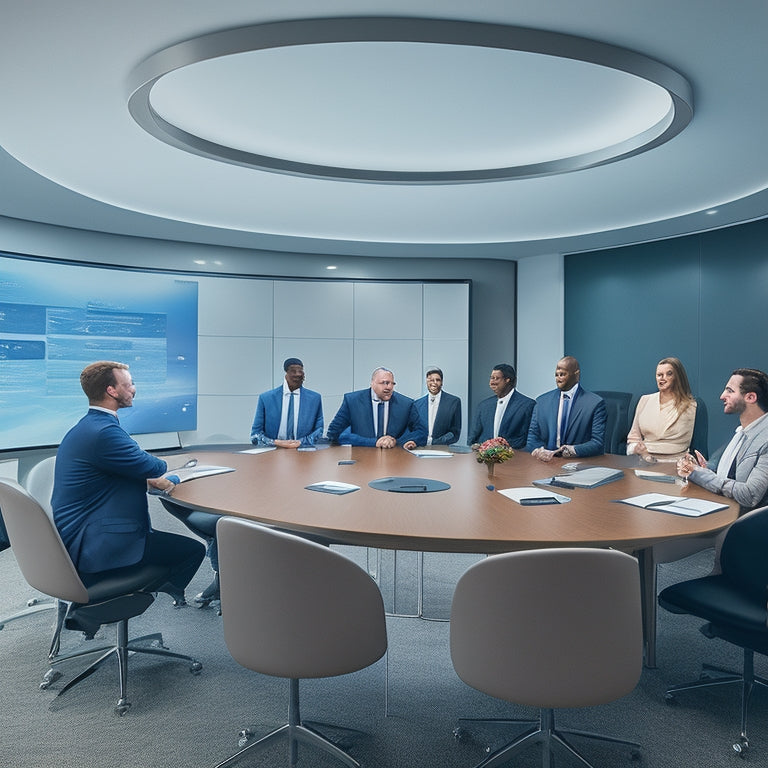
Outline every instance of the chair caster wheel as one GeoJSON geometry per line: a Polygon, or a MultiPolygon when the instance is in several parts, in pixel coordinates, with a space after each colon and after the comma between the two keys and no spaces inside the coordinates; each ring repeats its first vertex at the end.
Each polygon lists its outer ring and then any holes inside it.
{"type": "Polygon", "coordinates": [[[199,674],[202,670],[203,666],[201,662],[197,661],[193,661],[190,665],[190,672],[195,675],[199,674]]]}
{"type": "Polygon", "coordinates": [[[254,735],[253,731],[249,729],[244,729],[239,732],[238,737],[238,747],[241,748],[245,747],[250,740],[254,735]]]}
{"type": "Polygon", "coordinates": [[[115,708],[115,712],[117,715],[122,717],[124,715],[130,710],[131,704],[124,700],[120,700],[115,708]]]}
{"type": "Polygon", "coordinates": [[[467,734],[465,730],[460,726],[453,729],[453,736],[455,740],[459,741],[463,741],[467,738],[467,734]]]}
{"type": "Polygon", "coordinates": [[[749,745],[748,741],[745,737],[741,737],[739,741],[733,744],[733,749],[739,757],[744,758],[746,757],[746,753],[748,750],[749,745]]]}
{"type": "Polygon", "coordinates": [[[38,604],[41,601],[37,598],[32,598],[28,600],[26,604],[28,607],[32,607],[38,604]]]}
{"type": "Polygon", "coordinates": [[[667,705],[672,706],[676,704],[676,699],[674,694],[668,692],[664,694],[664,700],[667,705]]]}
{"type": "Polygon", "coordinates": [[[45,690],[50,687],[50,685],[57,681],[61,677],[61,673],[58,671],[53,669],[49,669],[45,674],[39,686],[41,690],[45,690]]]}

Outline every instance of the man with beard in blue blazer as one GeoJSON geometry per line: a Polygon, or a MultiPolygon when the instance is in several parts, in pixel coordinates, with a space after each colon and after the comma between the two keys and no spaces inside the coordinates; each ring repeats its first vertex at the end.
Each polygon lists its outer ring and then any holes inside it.
{"type": "Polygon", "coordinates": [[[525,448],[535,457],[543,461],[550,461],[554,456],[571,457],[586,457],[604,454],[606,408],[604,400],[596,394],[584,390],[579,383],[580,371],[578,360],[571,356],[565,356],[557,364],[555,375],[556,389],[537,397],[525,448]]]}
{"type": "Polygon", "coordinates": [[[385,368],[376,368],[372,374],[370,388],[351,392],[344,395],[343,402],[328,429],[327,436],[331,442],[382,448],[394,448],[397,444],[409,450],[426,442],[426,426],[421,420],[412,399],[394,392],[395,382],[393,372],[385,368]]]}

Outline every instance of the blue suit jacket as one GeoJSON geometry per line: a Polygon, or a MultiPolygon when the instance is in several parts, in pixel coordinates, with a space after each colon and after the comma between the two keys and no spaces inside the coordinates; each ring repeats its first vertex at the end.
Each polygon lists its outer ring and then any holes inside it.
{"type": "Polygon", "coordinates": [[[143,558],[147,534],[150,530],[146,479],[160,477],[167,469],[166,462],[147,453],[126,433],[115,417],[105,412],[91,409],[63,438],[57,454],[52,502],[55,523],[78,572],[91,573],[133,565],[143,558]]]}
{"type": "MultiPolygon", "coordinates": [[[[371,402],[371,388],[345,394],[341,406],[328,428],[327,437],[332,442],[348,442],[354,446],[375,446],[377,440],[371,402]]],[[[401,394],[393,393],[390,399],[387,434],[395,438],[400,446],[412,439],[417,445],[424,445],[426,441],[426,426],[420,419],[413,400],[401,394]]]]}
{"type": "MultiPolygon", "coordinates": [[[[512,448],[518,449],[525,446],[530,422],[535,403],[532,399],[515,390],[508,403],[500,427],[499,436],[505,438],[512,448]]],[[[484,442],[493,437],[495,416],[498,400],[497,396],[491,396],[478,404],[472,430],[468,436],[468,445],[484,442]]]]}
{"type": "MultiPolygon", "coordinates": [[[[259,395],[254,419],[249,440],[254,444],[273,445],[278,435],[282,412],[283,389],[282,385],[259,395]]],[[[301,440],[302,446],[313,446],[318,438],[322,436],[324,423],[323,419],[321,394],[300,386],[300,402],[296,437],[301,440]]]]}
{"type": "MultiPolygon", "coordinates": [[[[438,445],[442,444],[446,445],[457,442],[460,436],[462,423],[461,406],[461,399],[442,390],[440,397],[440,401],[433,426],[433,435],[432,444],[438,445]]],[[[421,421],[428,431],[429,417],[429,394],[415,401],[415,405],[421,421]]]]}
{"type": "MultiPolygon", "coordinates": [[[[586,391],[580,385],[572,401],[563,444],[573,446],[577,456],[584,457],[604,454],[604,448],[606,417],[606,409],[604,400],[596,394],[586,391]]],[[[552,451],[556,448],[557,432],[557,420],[560,396],[560,389],[555,389],[537,398],[528,435],[526,450],[531,451],[542,446],[552,451]]]]}

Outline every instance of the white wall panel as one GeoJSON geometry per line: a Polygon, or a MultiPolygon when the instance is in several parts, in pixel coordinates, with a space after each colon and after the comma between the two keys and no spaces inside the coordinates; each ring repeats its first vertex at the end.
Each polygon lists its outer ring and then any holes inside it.
{"type": "Polygon", "coordinates": [[[303,338],[353,338],[353,299],[354,283],[322,281],[276,281],[274,285],[274,337],[303,338]]]}
{"type": "Polygon", "coordinates": [[[273,337],[273,282],[268,280],[205,277],[198,279],[199,286],[198,295],[198,333],[202,335],[237,336],[260,336],[273,337]]]}
{"type": "Polygon", "coordinates": [[[422,339],[422,311],[423,299],[422,284],[384,283],[356,283],[355,288],[355,339],[422,339]]]}
{"type": "Polygon", "coordinates": [[[216,337],[200,337],[198,341],[198,394],[254,395],[271,387],[272,348],[273,343],[271,338],[216,337]]]}
{"type": "Polygon", "coordinates": [[[465,284],[445,283],[447,284],[424,284],[423,289],[424,302],[423,307],[423,335],[425,339],[468,339],[469,295],[469,285],[465,284]]]}

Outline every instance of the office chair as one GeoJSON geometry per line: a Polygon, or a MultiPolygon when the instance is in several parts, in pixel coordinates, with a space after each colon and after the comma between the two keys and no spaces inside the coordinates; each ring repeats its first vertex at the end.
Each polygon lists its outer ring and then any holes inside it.
{"type": "Polygon", "coordinates": [[[700,629],[707,638],[719,638],[743,649],[743,672],[733,674],[709,665],[704,665],[704,671],[699,680],[670,687],[664,696],[670,704],[681,691],[730,684],[740,684],[742,689],[741,718],[741,730],[739,738],[733,745],[733,749],[743,757],[748,749],[747,724],[749,700],[754,687],[768,687],[768,681],[754,675],[754,652],[768,655],[768,557],[768,507],[762,507],[745,515],[731,525],[724,540],[720,556],[721,573],[678,583],[663,590],[659,596],[659,605],[673,613],[693,615],[708,622],[700,629]]]}
{"type": "Polygon", "coordinates": [[[352,768],[359,765],[352,757],[301,719],[299,704],[299,679],[335,676],[363,669],[382,657],[387,647],[386,625],[381,593],[369,575],[354,562],[322,545],[242,519],[223,517],[217,525],[224,638],[231,655],[242,666],[260,673],[289,679],[288,723],[253,742],[250,728],[240,732],[241,750],[219,764],[217,768],[231,765],[250,752],[259,751],[283,734],[288,738],[289,765],[295,766],[299,742],[320,748],[352,768]]]}
{"type": "MultiPolygon", "coordinates": [[[[50,457],[35,465],[28,475],[26,486],[30,494],[38,501],[48,514],[52,515],[50,503],[53,485],[53,470],[55,457],[50,457]]],[[[43,611],[56,610],[58,606],[58,601],[47,598],[34,597],[28,600],[26,608],[8,617],[0,618],[0,631],[8,623],[43,611]]],[[[2,512],[0,509],[0,551],[10,548],[10,543],[2,516],[2,512]]],[[[57,627],[54,634],[51,646],[51,655],[58,650],[58,640],[61,629],[57,627]]]]}
{"type": "MultiPolygon", "coordinates": [[[[642,671],[642,631],[639,574],[635,558],[611,549],[565,548],[515,552],[490,557],[471,566],[459,580],[453,599],[450,623],[450,647],[453,664],[458,676],[471,687],[503,700],[540,709],[538,722],[508,720],[494,721],[463,719],[459,722],[529,723],[530,727],[522,735],[489,755],[477,768],[491,768],[502,765],[531,744],[542,744],[544,766],[549,766],[556,749],[575,757],[585,766],[591,765],[565,736],[569,734],[629,746],[633,757],[640,756],[639,744],[587,732],[556,729],[554,708],[591,706],[611,702],[633,691],[642,671]]],[[[453,734],[461,739],[465,730],[460,726],[453,734]]]]}
{"type": "Polygon", "coordinates": [[[169,651],[162,644],[162,635],[157,633],[128,641],[128,620],[145,612],[154,600],[154,595],[144,589],[149,585],[161,583],[167,569],[157,566],[138,565],[134,568],[123,568],[104,573],[103,577],[86,588],[77,572],[53,522],[39,503],[21,485],[9,480],[0,480],[0,502],[12,547],[21,571],[30,586],[61,601],[72,603],[67,610],[65,624],[72,628],[90,628],[93,635],[101,624],[116,623],[116,644],[87,648],[65,655],[56,655],[51,661],[51,668],[41,683],[41,688],[46,688],[59,677],[58,666],[71,659],[98,654],[98,658],[62,688],[58,695],[62,695],[91,674],[105,661],[114,655],[118,660],[120,692],[115,711],[121,715],[126,713],[131,706],[127,699],[127,661],[129,652],[138,652],[183,660],[189,663],[191,672],[198,673],[203,666],[191,657],[169,651]]]}
{"type": "Polygon", "coordinates": [[[604,399],[606,406],[605,453],[622,455],[626,454],[626,441],[630,425],[629,409],[633,394],[619,391],[595,391],[596,394],[604,399]]]}

